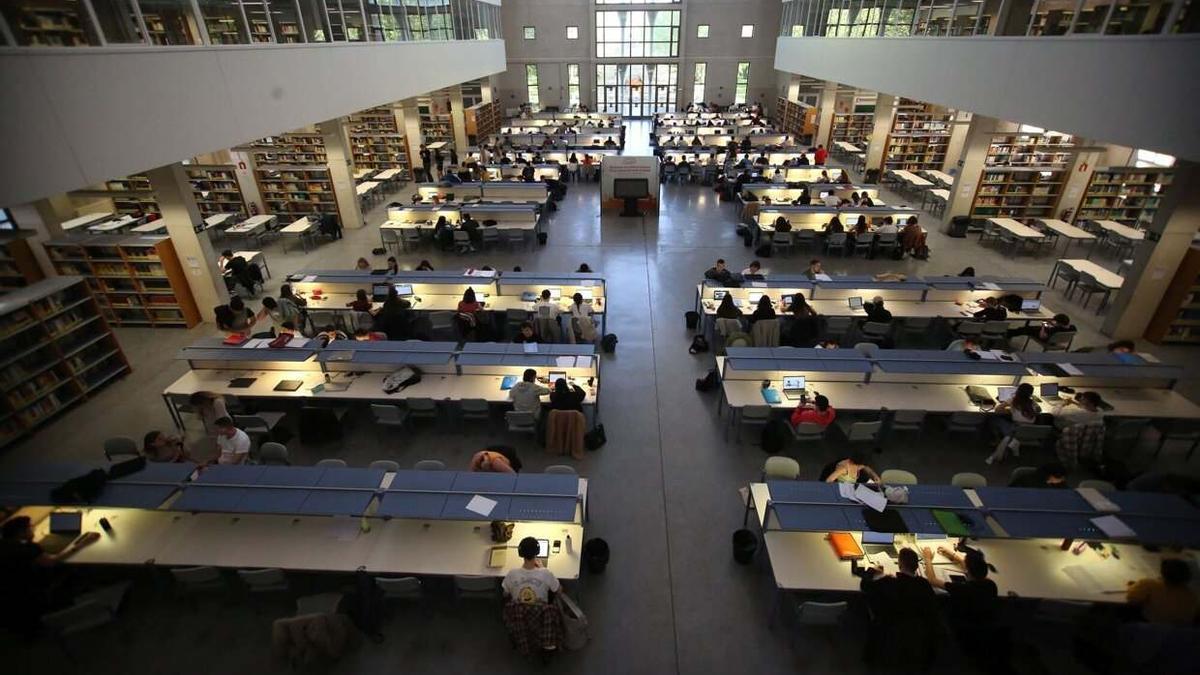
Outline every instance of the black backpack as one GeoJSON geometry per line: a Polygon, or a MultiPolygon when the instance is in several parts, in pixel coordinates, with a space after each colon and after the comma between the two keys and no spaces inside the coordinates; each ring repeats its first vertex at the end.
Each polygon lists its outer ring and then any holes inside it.
{"type": "Polygon", "coordinates": [[[714,368],[709,370],[705,376],[696,380],[695,385],[696,391],[705,392],[715,389],[719,382],[719,372],[714,368]]]}
{"type": "Polygon", "coordinates": [[[787,422],[781,419],[772,419],[767,422],[762,431],[761,442],[763,450],[769,454],[776,454],[783,451],[787,446],[791,433],[787,426],[787,422]]]}
{"type": "Polygon", "coordinates": [[[771,257],[772,252],[771,243],[764,243],[755,249],[754,256],[760,258],[767,258],[771,257]]]}
{"type": "Polygon", "coordinates": [[[585,448],[590,451],[594,451],[600,449],[607,441],[605,428],[603,424],[598,424],[591,430],[585,433],[584,438],[585,448]]]}
{"type": "Polygon", "coordinates": [[[62,484],[52,489],[50,495],[51,501],[55,504],[78,503],[91,503],[100,495],[107,481],[107,473],[100,469],[94,469],[85,474],[68,480],[62,484]]]}
{"type": "Polygon", "coordinates": [[[692,343],[688,350],[690,354],[705,353],[709,351],[709,344],[705,336],[701,335],[696,335],[693,339],[692,343]]]}
{"type": "Polygon", "coordinates": [[[618,342],[618,337],[614,334],[609,334],[603,335],[601,342],[601,348],[604,353],[615,353],[615,348],[618,342]]]}
{"type": "Polygon", "coordinates": [[[582,557],[585,569],[590,573],[595,574],[603,573],[610,559],[610,547],[604,539],[597,538],[593,538],[586,541],[583,546],[582,557]]]}
{"type": "Polygon", "coordinates": [[[696,330],[699,324],[700,316],[698,312],[692,311],[687,311],[685,314],[685,318],[686,328],[689,330],[696,330]]]}

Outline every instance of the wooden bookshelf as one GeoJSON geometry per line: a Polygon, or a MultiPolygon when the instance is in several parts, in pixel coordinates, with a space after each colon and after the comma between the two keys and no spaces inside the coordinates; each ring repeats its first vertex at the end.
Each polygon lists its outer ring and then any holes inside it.
{"type": "Polygon", "coordinates": [[[815,109],[787,99],[780,96],[777,101],[777,118],[780,131],[799,137],[811,137],[814,131],[815,109]]]}
{"type": "Polygon", "coordinates": [[[89,292],[86,280],[75,275],[45,279],[0,298],[0,371],[0,446],[6,446],[27,435],[62,411],[119,377],[130,372],[130,366],[96,301],[89,292]]]}
{"type": "Polygon", "coordinates": [[[350,134],[351,149],[354,166],[359,169],[380,169],[401,168],[407,178],[410,168],[406,138],[399,128],[394,111],[389,107],[380,107],[354,114],[347,118],[350,134]]]}
{"type": "Polygon", "coordinates": [[[244,219],[248,213],[233,165],[186,165],[185,169],[192,187],[194,198],[201,213],[204,217],[221,213],[235,213],[244,219]]]}
{"type": "Polygon", "coordinates": [[[1075,220],[1111,220],[1135,227],[1143,227],[1153,221],[1164,193],[1171,183],[1173,174],[1169,169],[1141,167],[1111,167],[1094,170],[1075,216],[1075,220]]]}
{"type": "Polygon", "coordinates": [[[34,232],[27,230],[0,230],[0,294],[5,294],[30,285],[45,277],[27,240],[34,232]]]}
{"type": "Polygon", "coordinates": [[[69,193],[71,197],[81,200],[93,199],[98,197],[110,200],[112,204],[112,210],[118,214],[138,215],[161,214],[155,193],[152,188],[148,177],[144,175],[134,175],[124,178],[111,179],[102,184],[91,189],[77,190],[69,193]]]}
{"type": "Polygon", "coordinates": [[[318,133],[293,132],[277,136],[260,139],[249,145],[238,149],[251,153],[256,165],[326,165],[326,154],[323,137],[318,133]]]}
{"type": "Polygon", "coordinates": [[[37,3],[13,3],[18,6],[14,9],[16,20],[6,13],[18,44],[34,46],[84,46],[90,44],[79,13],[82,5],[75,2],[64,2],[53,0],[45,0],[37,3]]]}
{"type": "Polygon", "coordinates": [[[1200,344],[1200,249],[1192,247],[1186,253],[1177,270],[1144,334],[1145,338],[1154,343],[1200,344]]]}
{"type": "Polygon", "coordinates": [[[834,113],[829,143],[840,141],[856,145],[869,142],[874,126],[874,112],[854,112],[852,113],[834,113]]]}
{"type": "Polygon", "coordinates": [[[183,327],[190,328],[198,324],[201,318],[182,266],[168,236],[91,235],[86,237],[52,241],[43,245],[58,274],[84,276],[105,320],[117,326],[183,327]]]}
{"type": "Polygon", "coordinates": [[[242,42],[242,33],[237,21],[233,16],[225,17],[214,17],[206,17],[206,26],[210,39],[213,44],[238,44],[242,42]]]}
{"type": "Polygon", "coordinates": [[[1053,218],[1067,175],[1066,169],[1014,167],[991,167],[983,170],[970,211],[970,217],[982,219],[997,217],[1005,217],[1019,219],[1053,218]]]}
{"type": "Polygon", "coordinates": [[[498,133],[504,122],[499,104],[494,101],[479,103],[465,109],[464,113],[465,121],[465,127],[469,145],[478,145],[482,140],[498,133]]]}
{"type": "Polygon", "coordinates": [[[1001,134],[995,136],[991,142],[985,161],[985,166],[1026,167],[1051,167],[1064,168],[1068,167],[1074,154],[1075,145],[1072,136],[1059,134],[1001,134]]]}
{"type": "Polygon", "coordinates": [[[453,143],[453,129],[450,113],[433,113],[432,102],[428,99],[420,99],[418,103],[418,111],[422,133],[422,140],[424,144],[442,141],[453,143]]]}
{"type": "Polygon", "coordinates": [[[255,172],[257,184],[265,206],[266,212],[279,215],[307,215],[315,213],[338,215],[338,208],[329,168],[309,165],[268,165],[257,167],[255,172]]]}
{"type": "Polygon", "coordinates": [[[884,170],[899,170],[916,171],[932,169],[941,170],[945,164],[952,125],[952,114],[946,111],[938,111],[925,104],[909,101],[902,101],[895,114],[891,130],[885,145],[884,170]]]}

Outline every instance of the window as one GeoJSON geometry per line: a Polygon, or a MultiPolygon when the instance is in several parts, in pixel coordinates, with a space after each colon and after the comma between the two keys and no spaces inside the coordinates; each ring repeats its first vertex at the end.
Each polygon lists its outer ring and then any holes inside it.
{"type": "Polygon", "coordinates": [[[803,37],[805,34],[805,26],[801,24],[795,24],[791,26],[790,37],[803,37]]]}
{"type": "Polygon", "coordinates": [[[579,64],[568,64],[568,105],[575,107],[580,105],[580,68],[579,64]]]}
{"type": "Polygon", "coordinates": [[[7,209],[0,209],[0,230],[17,230],[15,221],[12,219],[11,212],[7,209]]]}
{"type": "Polygon", "coordinates": [[[1175,160],[1174,156],[1147,150],[1138,149],[1135,155],[1135,167],[1156,167],[1165,168],[1173,166],[1175,160]]]}
{"type": "Polygon", "coordinates": [[[677,106],[676,96],[678,69],[677,64],[598,64],[596,68],[596,111],[612,113],[633,117],[638,117],[676,110],[677,106]]]}
{"type": "Polygon", "coordinates": [[[525,40],[536,40],[536,28],[532,26],[523,26],[523,35],[525,40]]]}
{"type": "Polygon", "coordinates": [[[697,38],[702,39],[707,39],[709,36],[709,32],[710,26],[707,24],[699,24],[697,27],[697,38]]]}
{"type": "Polygon", "coordinates": [[[705,97],[706,63],[696,63],[694,67],[694,77],[692,102],[700,104],[704,104],[705,97]]]}
{"type": "Polygon", "coordinates": [[[739,62],[737,67],[734,104],[739,105],[746,104],[747,98],[750,66],[750,62],[739,62]]]}
{"type": "Polygon", "coordinates": [[[741,25],[741,38],[752,38],[754,33],[754,26],[751,24],[741,25]]]}
{"type": "Polygon", "coordinates": [[[596,0],[596,4],[640,4],[644,5],[649,4],[677,4],[682,0],[596,0]]]}
{"type": "Polygon", "coordinates": [[[566,26],[566,39],[571,40],[577,40],[579,36],[579,31],[578,26],[566,26]]]}
{"type": "Polygon", "coordinates": [[[600,58],[665,58],[678,56],[680,16],[681,12],[677,10],[624,10],[618,11],[596,11],[596,56],[600,58]]]}
{"type": "Polygon", "coordinates": [[[526,64],[526,80],[528,99],[531,106],[536,108],[540,106],[539,83],[537,64],[526,64]]]}

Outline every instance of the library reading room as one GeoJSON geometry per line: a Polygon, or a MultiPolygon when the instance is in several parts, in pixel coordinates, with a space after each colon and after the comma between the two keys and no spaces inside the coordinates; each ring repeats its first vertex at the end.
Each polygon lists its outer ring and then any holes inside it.
{"type": "Polygon", "coordinates": [[[1200,671],[1200,47],[1198,0],[6,0],[0,4],[0,79],[8,92],[0,139],[10,156],[0,178],[0,660],[13,675],[414,674],[723,675],[727,674],[1192,675],[1200,671]]]}

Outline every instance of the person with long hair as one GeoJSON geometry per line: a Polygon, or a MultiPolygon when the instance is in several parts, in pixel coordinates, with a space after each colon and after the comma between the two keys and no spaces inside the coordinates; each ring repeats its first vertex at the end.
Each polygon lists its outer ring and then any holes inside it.
{"type": "Polygon", "coordinates": [[[789,309],[791,316],[790,324],[787,329],[787,344],[796,347],[813,347],[819,332],[819,317],[816,311],[807,302],[802,293],[797,292],[793,294],[789,309]]]}
{"type": "Polygon", "coordinates": [[[993,453],[985,460],[988,465],[1003,460],[1010,448],[1015,456],[1019,456],[1019,444],[1011,436],[1013,429],[1020,424],[1035,424],[1041,411],[1040,407],[1033,399],[1034,389],[1031,383],[1022,383],[1016,389],[1012,397],[1007,401],[1000,401],[993,410],[997,414],[992,417],[993,423],[1001,438],[993,453]],[[1006,411],[1008,416],[1003,416],[1006,411]]]}
{"type": "Polygon", "coordinates": [[[742,313],[730,293],[726,293],[722,299],[716,311],[717,318],[730,319],[741,319],[742,313]]]}
{"type": "Polygon", "coordinates": [[[769,297],[764,294],[760,298],[755,310],[749,318],[749,321],[751,325],[760,320],[776,319],[776,313],[769,297]]]}

